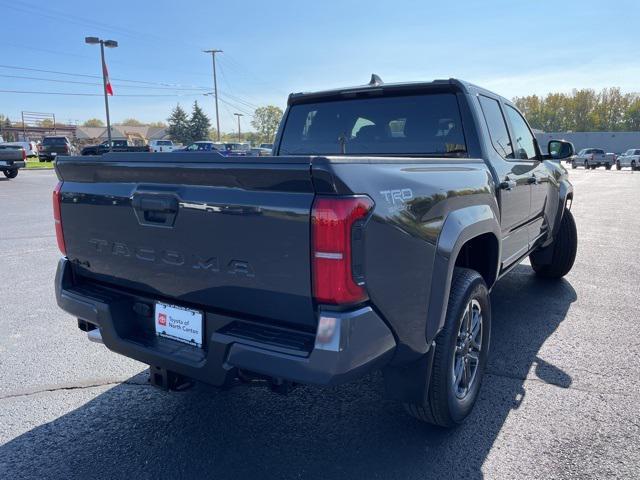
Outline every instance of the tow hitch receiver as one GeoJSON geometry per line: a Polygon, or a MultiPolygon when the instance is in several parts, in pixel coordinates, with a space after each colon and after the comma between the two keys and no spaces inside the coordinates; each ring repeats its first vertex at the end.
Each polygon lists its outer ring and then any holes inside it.
{"type": "Polygon", "coordinates": [[[166,391],[184,391],[189,389],[194,386],[194,382],[188,378],[161,367],[150,365],[149,370],[149,381],[151,385],[166,391]]]}

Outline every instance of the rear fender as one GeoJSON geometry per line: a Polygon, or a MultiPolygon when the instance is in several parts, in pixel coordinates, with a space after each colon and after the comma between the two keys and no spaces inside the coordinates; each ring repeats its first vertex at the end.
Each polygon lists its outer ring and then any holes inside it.
{"type": "MultiPolygon", "coordinates": [[[[432,282],[426,326],[426,342],[431,343],[444,324],[452,277],[458,255],[463,245],[470,240],[481,235],[489,233],[493,234],[497,239],[501,238],[499,221],[493,209],[488,205],[474,205],[450,212],[445,221],[442,230],[439,236],[433,268],[433,278],[443,280],[432,282]]],[[[499,246],[496,260],[496,272],[500,257],[499,246]]]]}
{"type": "MultiPolygon", "coordinates": [[[[465,243],[480,235],[490,233],[500,239],[500,229],[498,220],[492,208],[488,205],[476,205],[455,210],[447,216],[437,242],[436,252],[432,274],[434,279],[431,288],[426,327],[426,338],[429,349],[425,354],[410,364],[390,365],[383,369],[386,394],[387,398],[412,403],[424,403],[427,397],[436,345],[434,339],[444,324],[451,282],[458,254],[465,243]]],[[[497,272],[500,255],[499,250],[496,259],[496,272],[497,272]]]]}

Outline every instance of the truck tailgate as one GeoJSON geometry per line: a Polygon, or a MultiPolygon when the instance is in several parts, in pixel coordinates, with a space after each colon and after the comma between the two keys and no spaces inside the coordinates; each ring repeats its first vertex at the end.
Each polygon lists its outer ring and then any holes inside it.
{"type": "Polygon", "coordinates": [[[311,329],[316,323],[312,298],[310,263],[310,212],[314,196],[309,157],[279,157],[276,162],[224,158],[214,153],[131,154],[113,153],[89,160],[84,157],[69,157],[57,160],[57,173],[63,182],[61,192],[61,214],[68,258],[73,262],[74,272],[79,278],[150,294],[163,301],[274,321],[311,329]]]}

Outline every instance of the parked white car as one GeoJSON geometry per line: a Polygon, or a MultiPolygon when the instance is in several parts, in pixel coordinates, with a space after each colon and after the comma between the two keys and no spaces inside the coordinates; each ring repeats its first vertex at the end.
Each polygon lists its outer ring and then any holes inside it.
{"type": "Polygon", "coordinates": [[[151,148],[151,152],[172,152],[175,147],[171,140],[151,140],[149,143],[149,147],[151,148]]]}
{"type": "Polygon", "coordinates": [[[586,148],[579,151],[578,154],[572,157],[572,168],[577,168],[578,166],[582,166],[586,169],[594,169],[600,166],[604,166],[608,171],[615,164],[615,154],[611,153],[605,153],[605,150],[594,148],[586,148]]]}
{"type": "Polygon", "coordinates": [[[634,170],[640,170],[640,149],[630,149],[618,156],[616,162],[616,167],[619,171],[622,168],[628,167],[634,170]]]}
{"type": "Polygon", "coordinates": [[[36,141],[22,141],[18,142],[8,142],[4,145],[13,146],[17,146],[22,147],[25,151],[27,157],[38,157],[38,147],[36,141]]]}

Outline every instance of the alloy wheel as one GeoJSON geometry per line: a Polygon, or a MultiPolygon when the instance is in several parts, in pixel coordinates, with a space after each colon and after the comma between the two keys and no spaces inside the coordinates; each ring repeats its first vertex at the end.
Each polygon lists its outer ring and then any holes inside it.
{"type": "Polygon", "coordinates": [[[455,394],[458,399],[464,399],[472,389],[476,380],[479,367],[482,346],[483,326],[482,310],[479,302],[475,299],[470,299],[463,313],[457,338],[452,367],[452,378],[455,394]]]}

